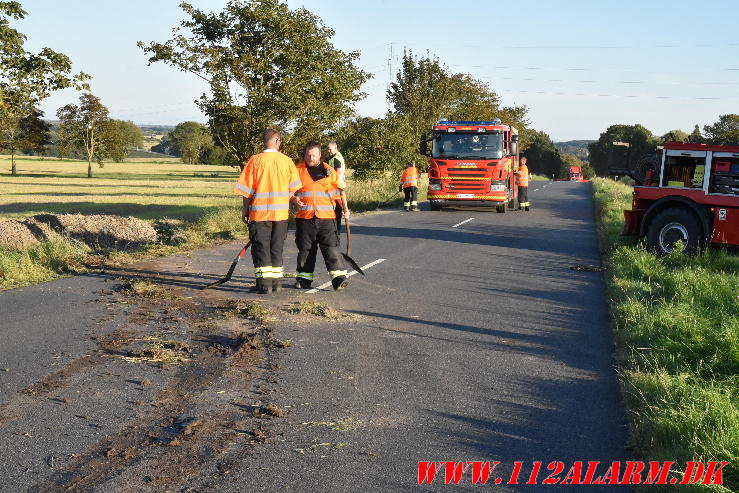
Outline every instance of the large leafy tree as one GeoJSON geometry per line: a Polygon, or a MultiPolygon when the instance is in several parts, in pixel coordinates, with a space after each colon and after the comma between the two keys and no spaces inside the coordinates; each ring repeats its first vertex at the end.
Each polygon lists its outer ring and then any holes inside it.
{"type": "Polygon", "coordinates": [[[130,121],[118,120],[110,120],[103,127],[104,140],[106,147],[108,156],[115,162],[123,162],[128,156],[131,150],[135,148],[143,145],[143,133],[140,128],[130,121]]]}
{"type": "MultiPolygon", "coordinates": [[[[54,91],[68,87],[86,88],[89,76],[83,73],[72,75],[72,65],[68,57],[49,48],[44,48],[38,53],[27,52],[24,46],[27,36],[10,27],[10,19],[23,19],[27,14],[18,1],[0,1],[0,82],[0,145],[8,147],[19,135],[19,126],[24,118],[32,117],[39,103],[54,91]]],[[[12,173],[17,174],[15,160],[12,158],[12,173]]]]}
{"type": "Polygon", "coordinates": [[[210,149],[214,146],[213,138],[208,127],[200,123],[191,121],[178,124],[169,135],[170,140],[184,163],[193,164],[201,162],[210,149]]]}
{"type": "Polygon", "coordinates": [[[387,96],[393,106],[395,114],[406,116],[413,133],[417,137],[430,130],[431,126],[442,117],[452,120],[492,120],[499,117],[505,124],[511,124],[521,129],[526,127],[526,107],[501,107],[500,98],[487,84],[474,78],[468,74],[452,73],[435,57],[415,57],[412,52],[406,51],[403,56],[402,65],[387,92],[387,96]]]}
{"type": "Polygon", "coordinates": [[[708,125],[703,127],[706,136],[709,142],[713,144],[724,145],[739,145],[739,114],[727,114],[719,116],[719,120],[712,125],[708,125]]]}
{"type": "Polygon", "coordinates": [[[289,149],[298,147],[305,138],[319,134],[351,114],[351,106],[365,95],[359,89],[370,76],[353,65],[359,52],[346,53],[335,48],[330,41],[335,32],[324,25],[319,17],[304,8],[292,10],[281,0],[230,0],[221,13],[204,12],[187,3],[180,3],[181,8],[191,17],[175,28],[173,38],[163,43],[139,44],[149,56],[149,63],[162,62],[199,76],[210,85],[210,93],[202,95],[197,104],[207,116],[214,136],[222,147],[228,151],[233,161],[242,165],[250,155],[262,149],[261,134],[266,127],[274,126],[286,132],[282,145],[289,149]]]}
{"type": "Polygon", "coordinates": [[[527,166],[531,173],[540,174],[550,177],[560,174],[563,165],[563,161],[559,151],[549,136],[549,135],[541,131],[531,131],[529,134],[529,142],[527,147],[523,154],[527,159],[527,166]]]}
{"type": "Polygon", "coordinates": [[[669,142],[688,142],[690,138],[689,134],[679,129],[675,129],[668,132],[659,138],[661,144],[669,142]]]}
{"type": "Polygon", "coordinates": [[[31,113],[21,118],[3,133],[3,138],[0,142],[0,148],[10,153],[12,165],[12,173],[17,175],[17,168],[15,160],[15,156],[20,152],[33,153],[43,153],[51,142],[50,130],[52,125],[43,120],[43,112],[33,107],[31,113]]]}
{"type": "Polygon", "coordinates": [[[406,162],[417,160],[418,156],[417,151],[418,140],[414,137],[411,124],[405,115],[388,115],[384,118],[379,119],[371,118],[359,118],[352,120],[340,129],[337,138],[341,141],[342,152],[355,171],[354,177],[358,179],[369,179],[383,176],[386,172],[390,172],[395,180],[406,162]]]}
{"type": "MultiPolygon", "coordinates": [[[[387,96],[393,106],[392,115],[396,118],[396,122],[387,122],[386,128],[397,128],[400,120],[411,135],[406,148],[402,152],[402,156],[412,156],[411,160],[424,162],[425,158],[417,154],[419,138],[430,129],[442,117],[452,120],[492,120],[499,118],[506,124],[515,126],[520,132],[522,149],[529,144],[525,106],[513,107],[502,107],[499,96],[485,83],[474,78],[468,74],[452,73],[435,57],[415,57],[412,52],[406,51],[403,56],[402,65],[387,92],[387,96]]],[[[402,167],[404,161],[399,155],[392,162],[402,167]]]]}
{"type": "Polygon", "coordinates": [[[109,157],[113,148],[119,143],[115,134],[116,125],[109,117],[109,110],[101,102],[99,98],[89,93],[81,95],[79,105],[69,104],[59,109],[56,116],[60,119],[58,149],[61,156],[69,155],[75,152],[81,153],[86,157],[88,164],[88,178],[93,178],[92,163],[94,160],[102,166],[103,159],[109,157]]]}
{"type": "MultiPolygon", "coordinates": [[[[605,132],[601,133],[598,140],[588,145],[590,160],[591,165],[597,174],[605,176],[608,172],[609,155],[615,141],[629,144],[628,151],[628,156],[632,163],[643,156],[654,152],[658,143],[658,139],[650,131],[640,124],[630,125],[623,125],[619,124],[610,126],[605,132]]],[[[628,167],[631,163],[615,163],[622,167],[628,167]]]]}

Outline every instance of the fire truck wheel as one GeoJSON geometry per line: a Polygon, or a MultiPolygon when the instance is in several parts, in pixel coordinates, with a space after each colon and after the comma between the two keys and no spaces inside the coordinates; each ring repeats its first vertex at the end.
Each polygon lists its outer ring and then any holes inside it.
{"type": "Polygon", "coordinates": [[[649,250],[661,255],[666,255],[672,252],[675,245],[679,240],[685,244],[685,252],[692,255],[697,253],[701,245],[701,227],[698,218],[692,212],[682,208],[671,208],[660,212],[652,219],[648,227],[646,238],[649,250]]]}
{"type": "Polygon", "coordinates": [[[499,213],[505,213],[506,211],[506,204],[502,204],[504,205],[500,205],[496,206],[496,211],[499,213]]]}

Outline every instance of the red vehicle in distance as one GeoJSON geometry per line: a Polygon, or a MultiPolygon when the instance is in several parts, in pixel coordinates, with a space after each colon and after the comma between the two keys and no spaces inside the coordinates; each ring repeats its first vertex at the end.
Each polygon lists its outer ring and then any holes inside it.
{"type": "Polygon", "coordinates": [[[670,254],[678,240],[684,242],[686,253],[695,253],[706,245],[739,246],[739,145],[726,146],[671,142],[659,147],[655,155],[649,155],[635,161],[633,165],[628,164],[629,145],[625,143],[614,143],[613,150],[621,149],[626,151],[625,167],[618,167],[612,153],[609,168],[610,174],[631,176],[635,181],[631,210],[624,211],[625,221],[623,234],[646,238],[647,248],[660,254],[670,254]]]}
{"type": "Polygon", "coordinates": [[[569,168],[569,181],[583,182],[587,182],[590,180],[586,180],[583,176],[581,169],[581,167],[577,166],[573,166],[569,168]]]}

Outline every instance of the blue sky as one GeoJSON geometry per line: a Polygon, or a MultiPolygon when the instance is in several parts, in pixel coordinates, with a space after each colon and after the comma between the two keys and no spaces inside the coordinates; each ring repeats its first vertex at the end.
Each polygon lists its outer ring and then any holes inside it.
{"type": "MultiPolygon", "coordinates": [[[[527,105],[532,127],[547,132],[555,140],[594,139],[612,123],[641,123],[659,135],[677,127],[690,132],[695,124],[712,124],[720,114],[739,113],[739,37],[736,33],[739,0],[669,1],[655,0],[600,2],[578,0],[499,2],[388,1],[287,0],[292,9],[303,6],[320,16],[336,33],[333,42],[340,50],[361,52],[360,67],[375,75],[363,88],[369,96],[355,107],[359,115],[380,116],[388,109],[384,94],[390,78],[389,65],[395,72],[404,49],[437,56],[451,71],[468,73],[488,83],[506,105],[527,105]]],[[[188,120],[205,120],[192,102],[208,88],[197,78],[160,64],[148,67],[143,52],[136,47],[136,41],[165,41],[183,15],[176,0],[97,0],[21,0],[29,17],[13,24],[28,36],[27,47],[35,51],[46,45],[71,57],[77,69],[93,75],[92,89],[110,109],[112,116],[144,124],[174,124],[188,120]]],[[[73,91],[60,91],[44,103],[43,108],[51,118],[58,107],[77,99],[73,91]]],[[[205,10],[221,10],[226,0],[190,0],[193,5],[205,10]]]]}

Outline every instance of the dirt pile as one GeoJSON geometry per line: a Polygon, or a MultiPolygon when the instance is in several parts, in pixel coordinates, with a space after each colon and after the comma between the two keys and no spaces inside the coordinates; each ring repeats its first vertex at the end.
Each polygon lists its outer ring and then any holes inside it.
{"type": "Polygon", "coordinates": [[[26,223],[22,221],[11,220],[0,221],[0,247],[12,249],[24,249],[35,245],[39,243],[37,238],[31,231],[26,223]]]}
{"type": "Polygon", "coordinates": [[[0,247],[12,248],[16,249],[29,247],[49,238],[54,232],[82,242],[93,249],[113,249],[124,250],[137,248],[145,244],[157,241],[157,232],[150,223],[133,217],[124,217],[112,215],[52,214],[40,214],[21,221],[14,220],[0,221],[0,247]]]}

